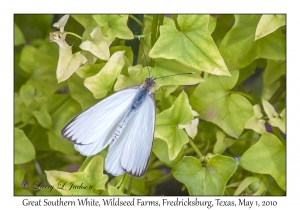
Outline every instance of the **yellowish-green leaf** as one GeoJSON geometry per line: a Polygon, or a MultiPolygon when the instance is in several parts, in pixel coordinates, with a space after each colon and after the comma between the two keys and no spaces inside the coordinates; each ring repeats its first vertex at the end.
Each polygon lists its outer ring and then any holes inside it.
{"type": "Polygon", "coordinates": [[[14,24],[14,45],[17,46],[25,43],[25,40],[22,32],[16,24],[14,24]]]}
{"type": "Polygon", "coordinates": [[[223,132],[219,131],[217,131],[216,136],[217,140],[214,146],[213,151],[214,154],[222,154],[225,150],[236,142],[237,141],[231,138],[226,137],[226,136],[223,132]]]}
{"type": "Polygon", "coordinates": [[[267,14],[266,15],[262,15],[257,26],[255,34],[255,40],[257,40],[261,38],[266,36],[275,31],[280,27],[286,25],[286,15],[281,15],[277,14],[273,15],[267,14]]]}
{"type": "Polygon", "coordinates": [[[175,159],[171,161],[169,157],[169,153],[168,146],[166,142],[162,140],[157,138],[158,139],[155,139],[153,143],[153,147],[152,149],[153,153],[157,156],[157,158],[161,161],[167,166],[171,168],[177,164],[181,159],[183,156],[183,150],[180,150],[180,151],[175,159]]]}
{"type": "Polygon", "coordinates": [[[177,29],[170,26],[160,26],[160,36],[154,46],[149,53],[149,57],[154,58],[174,59],[179,62],[186,66],[191,67],[197,69],[198,74],[204,71],[212,74],[221,75],[230,75],[230,74],[219,51],[214,42],[209,32],[208,27],[209,19],[209,15],[178,15],[178,23],[182,31],[178,31],[177,29]]]}
{"type": "Polygon", "coordinates": [[[169,153],[169,158],[172,162],[178,155],[182,148],[182,146],[186,144],[189,140],[187,134],[183,130],[178,128],[178,124],[184,125],[189,123],[193,120],[193,116],[191,113],[191,107],[189,104],[188,98],[185,92],[182,92],[175,101],[171,108],[167,109],[160,113],[156,117],[156,121],[155,132],[154,136],[163,140],[167,142],[169,153]]]}
{"type": "Polygon", "coordinates": [[[172,173],[175,179],[176,179],[186,185],[190,195],[223,195],[225,188],[227,182],[236,170],[238,165],[237,161],[232,158],[224,156],[218,155],[214,155],[210,159],[204,167],[202,166],[200,161],[194,157],[186,156],[172,169],[172,173]]]}
{"type": "Polygon", "coordinates": [[[25,175],[25,169],[23,168],[18,165],[14,165],[14,187],[16,188],[20,188],[25,175]]]}
{"type": "Polygon", "coordinates": [[[253,106],[254,114],[254,116],[247,121],[245,127],[245,128],[254,130],[256,132],[260,134],[262,134],[266,132],[265,122],[266,122],[265,120],[261,119],[263,116],[262,112],[261,114],[261,109],[259,105],[257,104],[253,106]]]}
{"type": "Polygon", "coordinates": [[[216,27],[217,22],[215,17],[211,15],[209,15],[209,20],[208,29],[210,34],[212,34],[214,31],[216,27]]]}
{"type": "Polygon", "coordinates": [[[200,118],[213,123],[217,125],[223,129],[226,133],[235,138],[239,137],[243,131],[247,120],[253,116],[253,109],[251,103],[247,99],[240,95],[234,93],[230,93],[230,89],[234,87],[238,79],[239,71],[231,71],[232,77],[222,77],[213,75],[209,75],[205,80],[205,82],[200,83],[196,88],[192,94],[190,98],[190,102],[194,110],[198,112],[200,118]]]}
{"type": "Polygon", "coordinates": [[[47,129],[51,129],[52,125],[52,121],[51,117],[47,111],[46,107],[43,107],[41,111],[34,111],[32,112],[35,117],[40,125],[47,129]]]}
{"type": "Polygon", "coordinates": [[[271,123],[269,124],[275,127],[277,127],[284,133],[286,133],[286,112],[284,108],[280,114],[280,117],[276,117],[269,119],[269,121],[267,122],[271,123]]]}
{"type": "Polygon", "coordinates": [[[128,76],[121,75],[123,74],[118,75],[117,80],[114,86],[114,91],[118,91],[120,90],[128,87],[140,85],[143,82],[146,77],[148,77],[147,72],[148,69],[146,68],[142,69],[144,68],[140,65],[135,65],[137,66],[130,66],[128,69],[128,76]],[[142,73],[142,78],[141,76],[142,73]]]}
{"type": "Polygon", "coordinates": [[[111,90],[115,81],[115,80],[120,73],[125,62],[123,56],[125,51],[119,51],[115,53],[114,53],[104,67],[103,67],[99,73],[92,77],[90,77],[85,79],[84,84],[93,94],[96,99],[98,99],[104,97],[107,93],[107,92],[111,90]]]}
{"type": "Polygon", "coordinates": [[[286,186],[286,148],[278,138],[274,135],[270,133],[263,133],[259,141],[244,153],[241,158],[239,164],[245,169],[252,172],[262,174],[270,174],[276,181],[279,186],[284,190],[286,186]]]}
{"type": "Polygon", "coordinates": [[[88,51],[97,57],[103,60],[108,60],[110,56],[109,47],[112,41],[108,38],[103,36],[102,32],[100,27],[99,26],[95,28],[94,29],[90,35],[91,35],[91,39],[89,40],[85,40],[79,47],[84,50],[88,51]]]}
{"type": "Polygon", "coordinates": [[[122,196],[127,195],[125,194],[120,190],[117,188],[113,186],[109,186],[108,189],[108,194],[112,196],[122,196]]]}
{"type": "Polygon", "coordinates": [[[26,163],[34,159],[35,159],[35,150],[32,144],[23,131],[17,128],[15,128],[14,131],[14,140],[15,138],[14,147],[14,164],[21,164],[26,163]]]}
{"type": "Polygon", "coordinates": [[[267,66],[264,72],[263,77],[263,82],[265,86],[268,86],[272,84],[280,78],[281,76],[286,74],[286,63],[285,61],[281,61],[267,60],[267,66]]]}
{"type": "Polygon", "coordinates": [[[45,171],[47,178],[48,182],[52,185],[63,195],[96,195],[97,190],[101,190],[105,189],[105,184],[108,180],[108,176],[103,173],[103,159],[100,155],[96,155],[89,163],[83,172],[67,173],[69,172],[58,171],[54,170],[50,171],[45,171]],[[80,187],[75,188],[75,185],[80,187]]]}
{"type": "Polygon", "coordinates": [[[193,139],[194,139],[198,132],[198,129],[197,128],[199,123],[199,119],[197,118],[196,118],[189,123],[190,124],[184,125],[179,125],[178,127],[181,129],[185,129],[187,134],[188,134],[188,136],[192,138],[193,139]]]}
{"type": "Polygon", "coordinates": [[[91,28],[95,28],[97,26],[97,22],[93,19],[92,15],[84,15],[78,14],[80,15],[71,15],[74,19],[80,23],[85,29],[87,29],[91,27],[91,28]]]}
{"type": "Polygon", "coordinates": [[[123,39],[132,39],[134,38],[133,34],[127,25],[128,15],[121,15],[117,14],[119,15],[93,15],[93,17],[100,26],[108,26],[107,35],[113,39],[113,40],[117,37],[123,39]]]}
{"type": "Polygon", "coordinates": [[[59,46],[59,57],[56,74],[57,75],[57,79],[59,83],[64,81],[68,79],[76,70],[80,65],[84,64],[87,60],[82,54],[78,52],[74,54],[72,54],[71,46],[68,45],[65,40],[66,34],[60,34],[59,32],[55,32],[50,34],[50,39],[52,42],[56,42],[59,46]]]}
{"type": "Polygon", "coordinates": [[[226,35],[222,41],[220,45],[220,51],[224,59],[229,70],[238,69],[244,68],[250,64],[254,60],[259,58],[263,58],[277,60],[285,60],[286,56],[286,50],[285,39],[281,32],[278,30],[271,34],[260,39],[255,41],[255,34],[256,28],[261,17],[261,15],[246,15],[235,15],[235,21],[234,25],[226,35]]]}
{"type": "Polygon", "coordinates": [[[35,91],[33,87],[31,85],[25,84],[21,86],[20,91],[20,96],[22,100],[23,100],[27,107],[28,106],[31,104],[31,103],[33,99],[35,91]]]}

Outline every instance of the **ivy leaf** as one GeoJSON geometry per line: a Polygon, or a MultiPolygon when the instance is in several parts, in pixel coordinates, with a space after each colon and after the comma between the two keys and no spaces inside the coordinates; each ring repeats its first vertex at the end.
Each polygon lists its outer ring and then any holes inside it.
{"type": "Polygon", "coordinates": [[[186,66],[194,68],[198,70],[197,72],[200,73],[203,71],[213,74],[220,75],[230,75],[222,57],[212,38],[208,29],[209,19],[209,15],[178,15],[178,23],[181,28],[181,31],[178,31],[174,28],[170,26],[160,26],[160,36],[154,46],[149,53],[149,57],[154,58],[174,59],[179,62],[186,66]]]}
{"type": "Polygon", "coordinates": [[[18,165],[14,165],[14,187],[16,188],[20,188],[25,175],[25,169],[23,168],[18,165]]]}
{"type": "MultiPolygon", "coordinates": [[[[56,109],[51,116],[52,118],[52,129],[47,132],[49,145],[52,150],[58,151],[64,154],[75,154],[76,152],[73,143],[72,143],[61,136],[61,131],[64,126],[74,117],[79,113],[82,111],[82,110],[78,103],[71,98],[72,97],[64,96],[60,96],[54,95],[49,102],[49,103],[58,104],[62,103],[63,104],[58,107],[56,107],[56,109]]],[[[50,108],[47,109],[51,110],[50,108]]]]}
{"type": "Polygon", "coordinates": [[[112,41],[108,38],[103,36],[102,33],[101,29],[100,27],[96,27],[92,32],[90,35],[91,35],[91,40],[85,40],[79,47],[82,49],[90,52],[97,57],[103,60],[108,60],[110,56],[109,47],[112,41]]]}
{"type": "Polygon", "coordinates": [[[281,61],[267,60],[267,66],[265,69],[263,76],[263,82],[265,86],[269,86],[279,79],[281,76],[286,74],[286,63],[285,61],[281,61]]]}
{"type": "Polygon", "coordinates": [[[25,84],[21,86],[20,91],[20,96],[21,98],[24,102],[26,106],[29,106],[31,103],[34,97],[35,91],[35,90],[31,85],[25,84]]]}
{"type": "Polygon", "coordinates": [[[267,101],[262,99],[263,106],[266,113],[269,119],[268,121],[272,126],[277,127],[284,133],[286,133],[286,118],[285,109],[283,109],[280,115],[276,112],[273,106],[267,101]]]}
{"type": "Polygon", "coordinates": [[[71,46],[68,45],[65,40],[66,35],[65,33],[53,32],[55,33],[50,33],[50,41],[57,43],[59,46],[59,57],[56,74],[58,82],[62,82],[68,79],[76,70],[80,65],[84,64],[87,60],[82,54],[78,52],[74,54],[72,54],[71,46]]]}
{"type": "Polygon", "coordinates": [[[173,160],[172,161],[169,159],[169,155],[168,146],[166,142],[160,139],[155,139],[153,143],[153,147],[152,149],[153,153],[157,156],[157,158],[161,161],[167,166],[171,168],[177,164],[181,159],[183,156],[183,150],[180,150],[177,157],[173,160]]]}
{"type": "Polygon", "coordinates": [[[171,108],[167,109],[160,113],[156,117],[156,121],[155,132],[154,136],[163,140],[167,142],[169,154],[169,158],[172,162],[178,155],[182,148],[184,144],[188,143],[189,139],[187,135],[183,130],[178,128],[179,123],[183,125],[190,123],[193,119],[193,115],[191,113],[191,108],[189,104],[188,98],[185,92],[182,92],[175,101],[171,108]]]}
{"type": "Polygon", "coordinates": [[[249,119],[246,123],[245,128],[254,130],[256,132],[260,134],[267,132],[266,130],[265,123],[266,121],[262,119],[263,115],[261,112],[261,109],[259,105],[257,104],[253,106],[254,116],[249,119]]]}
{"type": "Polygon", "coordinates": [[[263,133],[259,141],[244,153],[241,158],[239,164],[245,169],[252,172],[262,174],[269,174],[275,179],[277,183],[281,188],[285,190],[286,182],[286,151],[285,147],[278,138],[274,135],[270,133],[263,133]]]}
{"type": "Polygon", "coordinates": [[[262,15],[257,26],[255,34],[255,40],[257,40],[261,38],[266,36],[275,31],[280,27],[286,25],[286,15],[278,15],[274,14],[276,15],[262,15]]]}
{"type": "Polygon", "coordinates": [[[70,15],[64,15],[59,21],[53,24],[53,27],[55,27],[61,31],[59,32],[64,32],[64,28],[68,20],[70,15]]]}
{"type": "Polygon", "coordinates": [[[18,26],[14,23],[14,46],[16,46],[20,45],[25,44],[25,40],[22,32],[18,26]]]}
{"type": "Polygon", "coordinates": [[[93,15],[93,17],[100,26],[108,26],[107,35],[113,39],[113,40],[117,37],[121,39],[132,39],[134,38],[133,34],[127,25],[128,15],[93,15]]]}
{"type": "Polygon", "coordinates": [[[210,34],[212,34],[214,31],[216,27],[217,21],[215,17],[211,15],[209,15],[209,20],[208,29],[210,34]]]}
{"type": "Polygon", "coordinates": [[[239,71],[235,70],[236,71],[231,71],[232,77],[222,77],[211,75],[206,79],[206,81],[198,85],[190,97],[190,101],[191,105],[196,112],[198,112],[201,119],[211,122],[217,125],[225,131],[229,135],[237,139],[241,134],[248,119],[253,116],[253,111],[251,103],[245,98],[243,96],[228,92],[230,89],[234,87],[238,79],[239,71]]]}
{"type": "Polygon", "coordinates": [[[208,161],[205,167],[202,166],[200,161],[194,157],[188,156],[183,157],[181,161],[172,169],[172,173],[175,179],[182,183],[186,186],[188,190],[190,195],[223,195],[225,188],[226,184],[230,178],[236,170],[238,165],[237,161],[229,157],[219,155],[215,155],[208,161]]]}
{"type": "Polygon", "coordinates": [[[95,100],[92,93],[83,85],[84,80],[75,74],[73,75],[72,75],[68,81],[68,85],[70,90],[70,94],[72,98],[78,102],[81,106],[82,110],[84,110],[95,104],[99,100],[95,100]]]}
{"type": "Polygon", "coordinates": [[[268,182],[267,178],[262,175],[258,175],[260,176],[255,176],[247,177],[242,181],[234,193],[235,196],[240,195],[247,189],[248,189],[251,191],[251,195],[263,195],[263,194],[266,190],[268,183],[268,182]]]}
{"type": "Polygon", "coordinates": [[[84,79],[86,79],[86,78],[94,76],[102,69],[105,64],[106,63],[102,63],[98,64],[86,64],[82,66],[81,66],[77,69],[75,73],[80,77],[84,79]]]}
{"type": "Polygon", "coordinates": [[[117,77],[120,73],[125,62],[123,57],[125,51],[119,51],[114,53],[106,64],[101,70],[99,73],[92,77],[90,77],[85,79],[84,84],[93,94],[96,99],[98,99],[104,97],[107,93],[107,92],[111,90],[114,82],[117,77]]]}
{"type": "Polygon", "coordinates": [[[105,189],[105,184],[108,180],[108,176],[103,173],[103,159],[100,155],[96,155],[89,163],[83,172],[79,172],[71,173],[60,171],[53,170],[49,171],[45,171],[47,178],[48,182],[52,185],[63,195],[94,195],[96,194],[95,190],[101,190],[105,189]],[[71,188],[72,184],[80,186],[86,186],[86,188],[83,187],[79,189],[71,188]]]}
{"type": "Polygon", "coordinates": [[[14,130],[14,141],[15,139],[14,146],[14,164],[21,164],[26,163],[34,159],[35,159],[35,154],[36,156],[35,150],[31,142],[27,137],[23,131],[23,130],[16,128],[14,130]]]}
{"type": "Polygon", "coordinates": [[[70,15],[86,29],[91,28],[95,28],[97,26],[97,22],[95,21],[91,15],[83,15],[79,14],[81,15],[70,15]]]}
{"type": "Polygon", "coordinates": [[[122,196],[127,195],[125,194],[120,190],[117,188],[113,186],[109,186],[108,189],[108,194],[112,196],[122,196]]]}
{"type": "Polygon", "coordinates": [[[45,128],[47,129],[51,129],[52,125],[52,121],[51,117],[47,111],[46,107],[43,107],[41,111],[34,111],[32,112],[35,117],[40,125],[45,128]]]}
{"type": "Polygon", "coordinates": [[[38,49],[32,46],[27,45],[22,48],[20,60],[19,65],[24,71],[30,74],[30,79],[25,83],[32,86],[37,90],[37,91],[45,96],[51,95],[61,88],[65,84],[57,84],[57,79],[55,73],[57,65],[57,59],[56,54],[54,50],[58,51],[56,47],[55,49],[52,44],[44,45],[44,49],[38,49]]]}
{"type": "Polygon", "coordinates": [[[219,131],[217,131],[216,136],[217,140],[214,146],[213,151],[214,154],[222,154],[225,150],[236,142],[237,141],[231,138],[227,138],[225,134],[223,132],[219,131]]]}
{"type": "Polygon", "coordinates": [[[235,15],[235,21],[234,25],[231,29],[226,35],[220,45],[220,51],[229,69],[230,70],[243,68],[250,64],[254,60],[259,58],[263,58],[275,60],[285,60],[285,39],[281,32],[278,30],[271,34],[258,40],[254,41],[256,28],[260,19],[261,15],[246,15],[235,15]]]}
{"type": "Polygon", "coordinates": [[[134,66],[129,66],[128,71],[128,76],[127,76],[120,74],[118,75],[117,80],[114,86],[114,91],[118,91],[125,88],[138,85],[148,76],[147,73],[147,68],[144,68],[144,70],[141,64],[134,66]],[[142,78],[141,76],[142,73],[142,78]]]}

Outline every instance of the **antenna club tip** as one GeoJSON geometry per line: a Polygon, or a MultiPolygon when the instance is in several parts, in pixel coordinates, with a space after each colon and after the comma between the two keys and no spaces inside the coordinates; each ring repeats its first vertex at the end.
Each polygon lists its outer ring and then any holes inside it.
{"type": "Polygon", "coordinates": [[[195,74],[195,72],[191,72],[191,74],[195,74]]]}
{"type": "Polygon", "coordinates": [[[141,39],[139,35],[138,36],[139,41],[141,39]]]}

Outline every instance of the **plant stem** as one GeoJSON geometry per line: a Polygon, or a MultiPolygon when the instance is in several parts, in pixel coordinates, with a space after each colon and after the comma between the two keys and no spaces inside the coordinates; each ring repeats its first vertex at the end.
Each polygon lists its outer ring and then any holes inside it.
{"type": "Polygon", "coordinates": [[[149,165],[148,169],[152,169],[157,168],[165,164],[161,161],[159,160],[158,160],[154,162],[150,165],[149,165]]]}
{"type": "Polygon", "coordinates": [[[123,177],[123,179],[119,189],[124,193],[124,191],[127,181],[129,177],[129,176],[126,172],[123,177]]]}
{"type": "Polygon", "coordinates": [[[167,181],[173,178],[173,176],[171,172],[168,173],[159,178],[152,181],[146,183],[146,186],[147,188],[155,186],[167,181]]]}
{"type": "MultiPolygon", "coordinates": [[[[164,17],[164,15],[160,15],[159,18],[159,27],[163,25],[164,17]]],[[[157,32],[157,40],[160,36],[160,29],[158,29],[157,32]]]]}
{"type": "Polygon", "coordinates": [[[193,148],[200,158],[203,157],[202,153],[201,153],[193,141],[193,139],[192,141],[190,138],[189,143],[193,148]]]}
{"type": "Polygon", "coordinates": [[[65,32],[65,33],[73,36],[79,38],[77,39],[83,40],[81,39],[83,38],[78,35],[72,32],[65,32]]]}
{"type": "Polygon", "coordinates": [[[153,47],[157,39],[156,35],[157,33],[158,19],[158,15],[153,15],[152,26],[152,30],[151,28],[152,33],[151,38],[151,44],[152,46],[150,47],[153,47]]]}
{"type": "Polygon", "coordinates": [[[228,91],[228,93],[232,93],[241,95],[247,98],[253,102],[254,102],[254,99],[252,98],[253,97],[247,94],[242,92],[232,91],[228,91]]]}
{"type": "Polygon", "coordinates": [[[274,94],[269,101],[270,105],[271,104],[275,103],[283,92],[285,91],[286,87],[286,82],[284,81],[274,94]]]}
{"type": "Polygon", "coordinates": [[[172,19],[174,20],[176,28],[178,31],[181,31],[180,27],[177,20],[178,15],[172,15],[172,19]]]}
{"type": "Polygon", "coordinates": [[[141,27],[144,27],[144,24],[137,18],[133,15],[130,14],[129,17],[139,24],[141,27]]]}

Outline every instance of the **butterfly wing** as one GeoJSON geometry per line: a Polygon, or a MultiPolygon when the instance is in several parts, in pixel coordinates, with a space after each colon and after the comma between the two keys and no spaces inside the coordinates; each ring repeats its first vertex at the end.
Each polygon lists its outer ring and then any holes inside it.
{"type": "Polygon", "coordinates": [[[108,154],[105,161],[105,165],[106,171],[116,176],[126,172],[130,174],[135,177],[139,177],[143,176],[147,168],[152,148],[153,137],[154,133],[155,117],[155,101],[152,94],[148,94],[146,99],[139,109],[130,120],[122,133],[117,141],[112,145],[109,148],[108,154]]]}
{"type": "Polygon", "coordinates": [[[95,105],[84,111],[73,119],[62,129],[61,134],[62,136],[76,144],[75,147],[81,154],[88,156],[95,154],[107,146],[110,140],[112,134],[117,126],[119,122],[124,116],[128,108],[137,92],[139,87],[137,86],[119,91],[112,95],[106,98],[95,105]]]}

